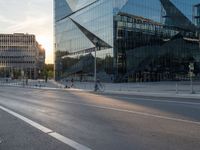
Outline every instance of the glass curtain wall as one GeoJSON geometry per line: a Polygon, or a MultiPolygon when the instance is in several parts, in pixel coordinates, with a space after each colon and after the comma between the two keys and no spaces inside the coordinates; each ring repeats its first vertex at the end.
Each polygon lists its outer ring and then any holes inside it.
{"type": "Polygon", "coordinates": [[[194,20],[197,26],[200,28],[200,3],[195,5],[194,6],[193,10],[194,16],[194,20]]]}
{"type": "Polygon", "coordinates": [[[189,64],[194,63],[194,75],[197,79],[200,75],[200,59],[199,36],[199,30],[193,21],[193,6],[199,2],[196,0],[187,1],[189,0],[151,0],[151,4],[148,0],[129,0],[114,17],[114,45],[116,57],[115,57],[117,64],[117,70],[116,81],[118,82],[137,81],[135,82],[170,80],[188,80],[189,76],[189,64]]]}
{"type": "Polygon", "coordinates": [[[200,30],[195,20],[194,7],[199,13],[199,0],[150,0],[124,0],[87,0],[81,1],[59,0],[54,0],[55,5],[55,57],[56,75],[57,79],[64,78],[69,79],[73,77],[78,80],[93,80],[94,73],[94,51],[97,50],[97,77],[101,80],[109,82],[153,81],[170,80],[179,80],[188,79],[189,75],[189,64],[194,63],[194,75],[197,79],[200,75],[200,59],[199,36],[200,30]]]}
{"type": "MultiPolygon", "coordinates": [[[[60,19],[57,15],[57,20],[55,24],[55,30],[56,36],[55,40],[56,46],[56,73],[58,78],[74,78],[78,80],[93,80],[94,72],[94,54],[95,48],[97,51],[97,67],[98,77],[104,78],[104,80],[110,80],[113,75],[113,49],[110,47],[113,47],[113,10],[112,8],[113,2],[111,1],[100,0],[96,1],[86,1],[79,3],[73,5],[71,15],[69,10],[65,11],[70,15],[64,19],[58,20],[60,19]],[[108,48],[102,47],[98,47],[91,41],[95,38],[97,38],[105,43],[111,46],[108,48]],[[89,34],[95,34],[93,35],[89,35],[89,39],[84,32],[89,32],[89,34]]],[[[71,3],[65,3],[69,8],[71,3]]],[[[62,9],[57,7],[55,11],[62,9]]],[[[56,3],[60,1],[58,0],[54,2],[56,3]]]]}

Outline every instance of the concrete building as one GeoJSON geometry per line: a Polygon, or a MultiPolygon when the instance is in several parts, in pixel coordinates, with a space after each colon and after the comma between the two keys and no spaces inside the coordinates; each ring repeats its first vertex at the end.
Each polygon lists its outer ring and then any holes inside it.
{"type": "Polygon", "coordinates": [[[45,50],[41,47],[43,46],[39,45],[36,39],[35,35],[29,34],[17,33],[13,33],[15,34],[0,34],[0,76],[3,77],[13,77],[11,78],[25,77],[33,79],[37,78],[39,71],[40,70],[41,70],[44,65],[45,61],[45,50]]]}
{"type": "Polygon", "coordinates": [[[200,78],[200,49],[199,45],[200,41],[199,37],[200,33],[199,20],[199,0],[150,0],[150,2],[147,0],[84,0],[80,1],[62,0],[54,0],[55,26],[55,75],[57,80],[64,78],[72,78],[80,80],[93,80],[94,72],[95,50],[97,51],[96,55],[97,67],[97,77],[102,81],[114,82],[141,81],[181,80],[188,77],[190,63],[194,63],[194,73],[195,77],[200,78]],[[193,8],[195,13],[195,18],[193,14],[193,8]]]}

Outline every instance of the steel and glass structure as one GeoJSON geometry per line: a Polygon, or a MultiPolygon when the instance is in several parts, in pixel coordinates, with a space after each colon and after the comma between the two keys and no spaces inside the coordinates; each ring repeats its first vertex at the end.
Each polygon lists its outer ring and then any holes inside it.
{"type": "Polygon", "coordinates": [[[200,3],[195,5],[194,4],[193,12],[194,16],[194,20],[197,26],[200,28],[200,3]]]}
{"type": "Polygon", "coordinates": [[[64,78],[72,78],[82,80],[92,80],[94,75],[94,53],[97,49],[97,77],[101,80],[115,82],[138,81],[149,81],[172,80],[184,78],[188,76],[190,62],[195,64],[194,74],[197,78],[200,74],[200,49],[199,45],[200,39],[199,35],[200,31],[199,24],[199,0],[137,0],[54,0],[55,44],[55,76],[57,80],[64,78]]]}

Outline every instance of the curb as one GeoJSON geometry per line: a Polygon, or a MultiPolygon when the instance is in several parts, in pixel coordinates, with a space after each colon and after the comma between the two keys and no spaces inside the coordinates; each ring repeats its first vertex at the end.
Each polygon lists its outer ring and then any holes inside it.
{"type": "Polygon", "coordinates": [[[195,94],[197,95],[193,94],[182,94],[166,93],[155,93],[151,92],[153,93],[148,92],[144,93],[145,92],[135,92],[119,91],[106,91],[103,93],[108,94],[123,94],[123,95],[127,94],[131,95],[144,96],[160,97],[167,98],[187,98],[196,99],[200,100],[200,94],[195,94]]]}
{"type": "Polygon", "coordinates": [[[196,99],[200,100],[200,94],[183,94],[167,93],[159,93],[147,92],[143,93],[145,92],[141,92],[129,91],[131,92],[123,91],[111,91],[107,90],[109,91],[99,92],[94,92],[93,90],[89,90],[81,89],[72,88],[70,89],[64,89],[67,91],[73,91],[86,92],[96,94],[117,94],[128,95],[126,94],[130,95],[145,96],[160,97],[165,98],[181,98],[185,99],[187,98],[196,99]]]}

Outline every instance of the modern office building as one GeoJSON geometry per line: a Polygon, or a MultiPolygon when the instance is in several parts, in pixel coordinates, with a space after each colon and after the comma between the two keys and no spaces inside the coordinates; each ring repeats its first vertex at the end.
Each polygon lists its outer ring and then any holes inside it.
{"type": "Polygon", "coordinates": [[[0,77],[10,77],[15,78],[21,76],[31,78],[37,78],[38,74],[38,71],[44,67],[45,59],[45,51],[42,47],[36,40],[35,35],[30,34],[16,33],[14,34],[0,34],[0,77]]]}
{"type": "Polygon", "coordinates": [[[101,80],[110,82],[145,81],[177,80],[187,78],[189,73],[189,64],[194,64],[194,75],[196,78],[200,76],[200,31],[198,19],[199,13],[199,0],[111,0],[54,0],[55,42],[55,76],[57,80],[64,78],[72,78],[80,80],[92,80],[94,75],[94,65],[95,51],[97,51],[96,55],[97,67],[97,77],[101,80]]]}
{"type": "Polygon", "coordinates": [[[195,5],[194,6],[193,11],[195,24],[200,28],[200,3],[195,5]]]}

